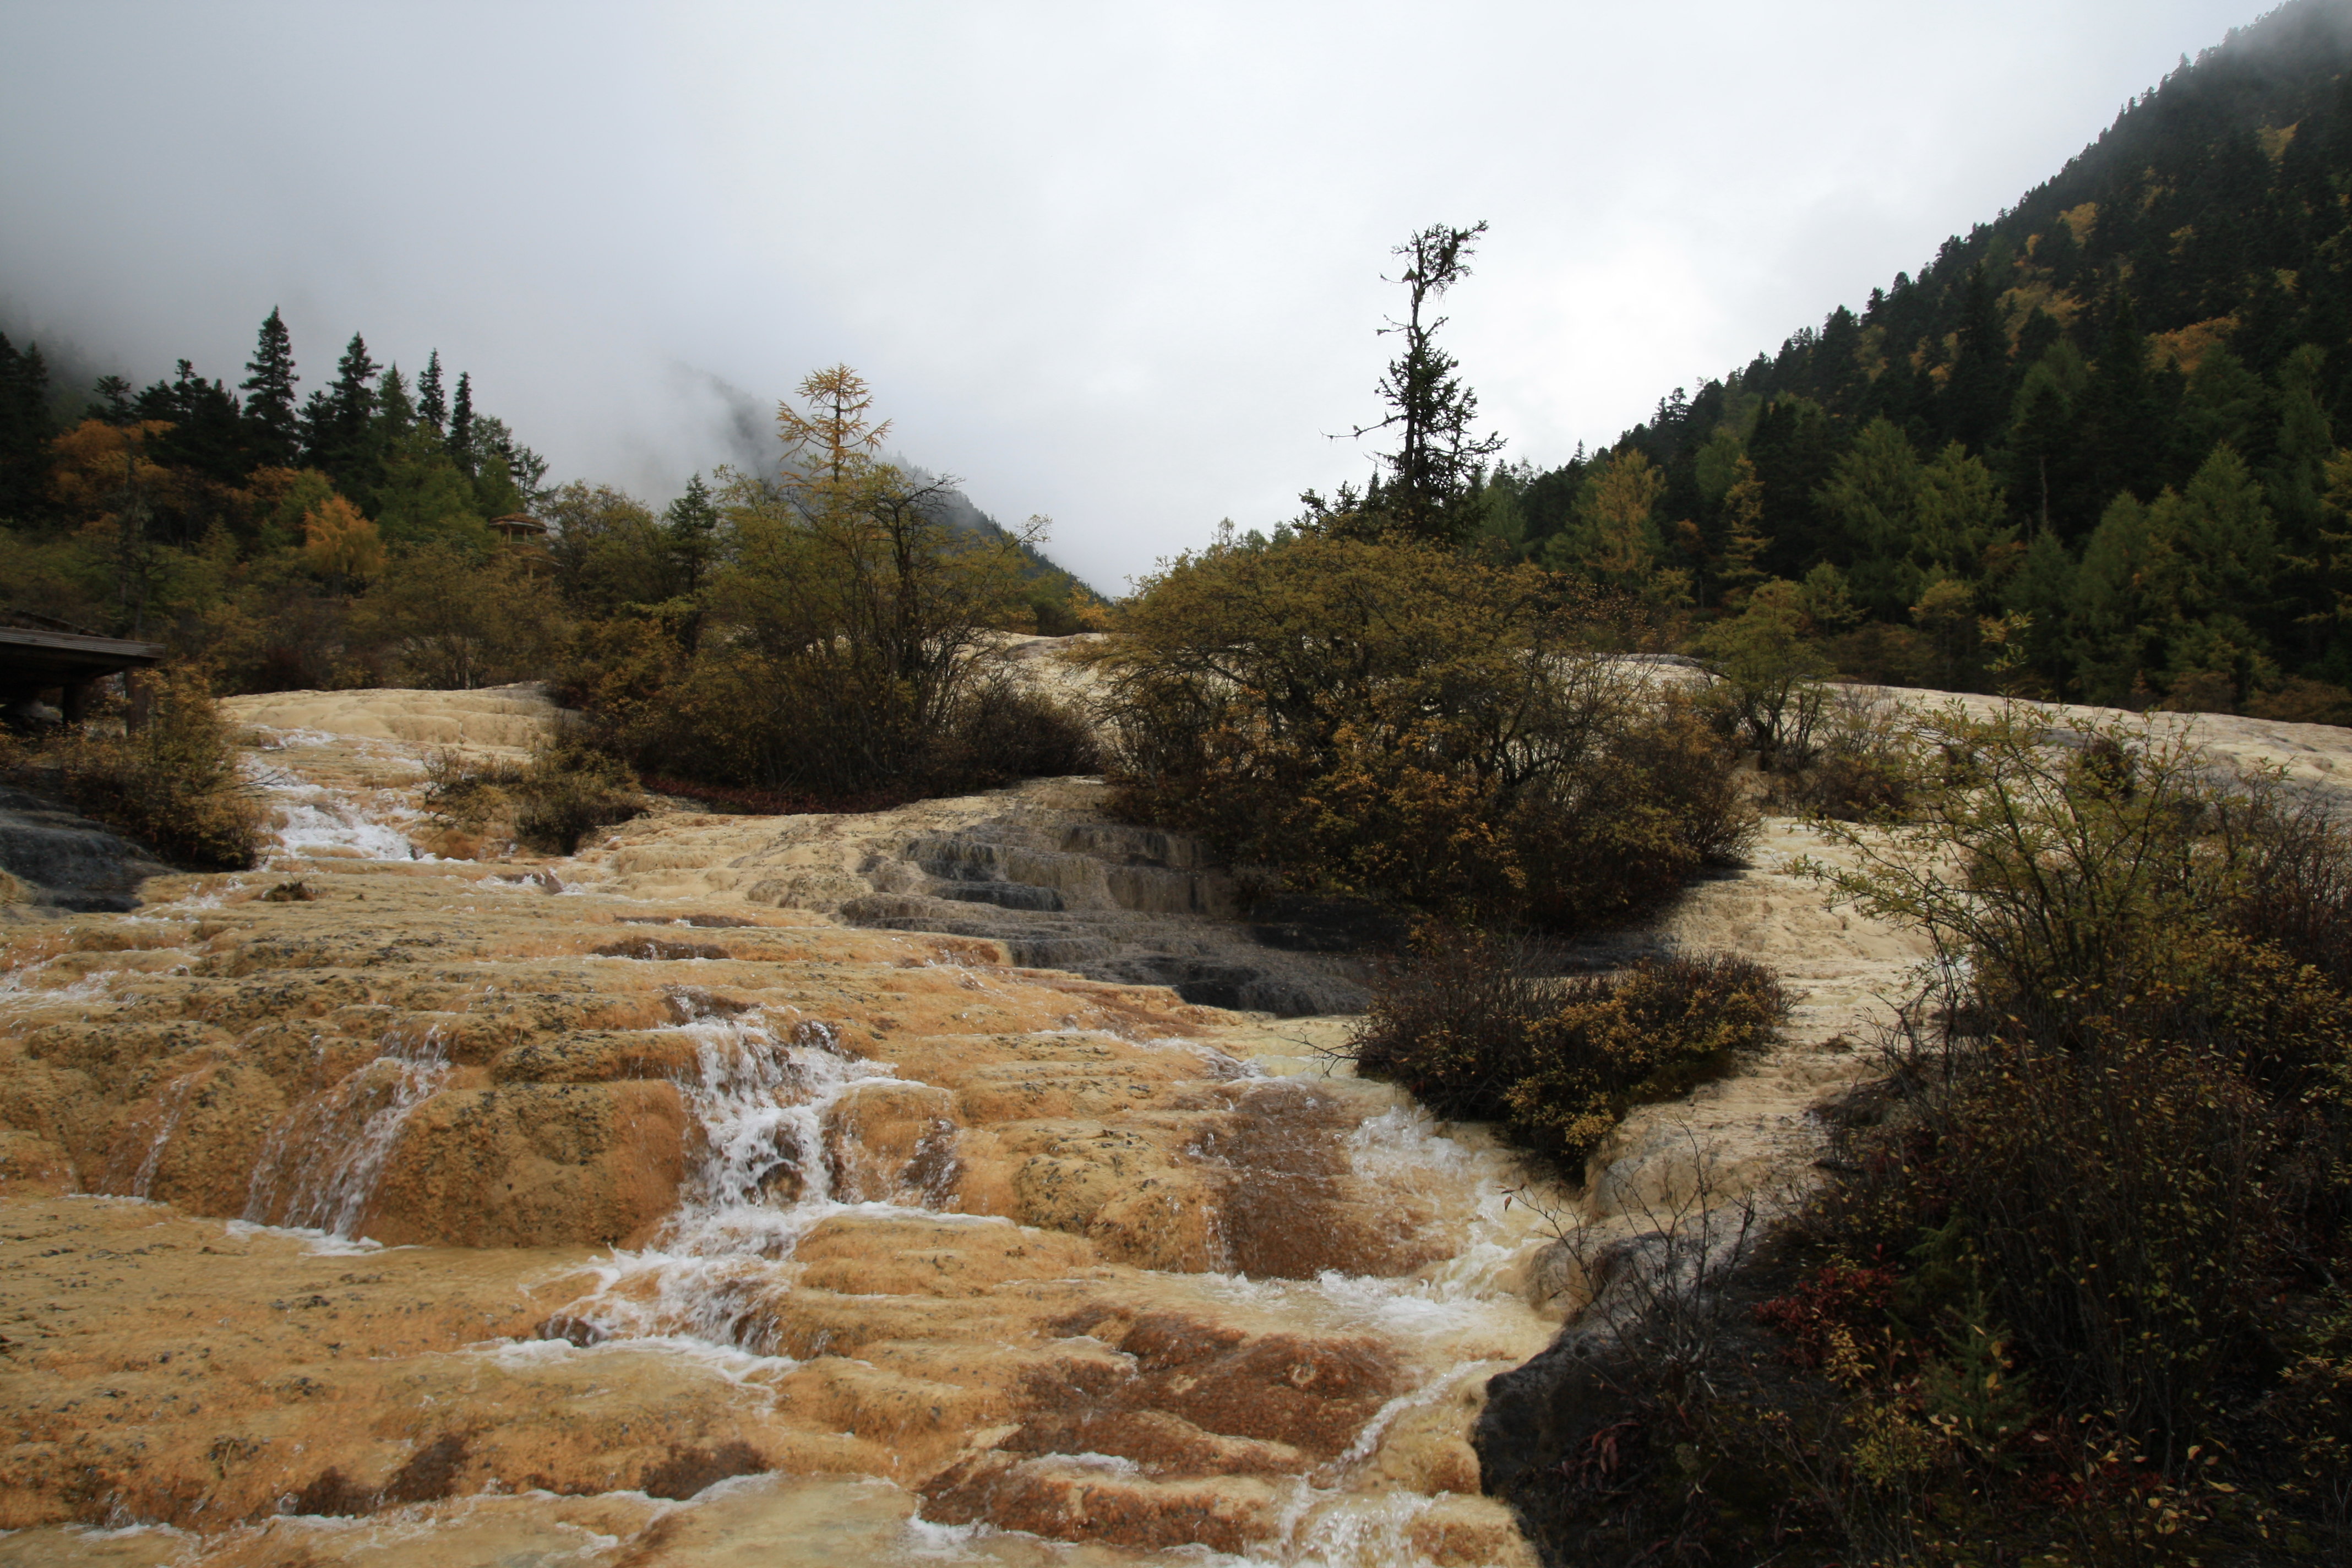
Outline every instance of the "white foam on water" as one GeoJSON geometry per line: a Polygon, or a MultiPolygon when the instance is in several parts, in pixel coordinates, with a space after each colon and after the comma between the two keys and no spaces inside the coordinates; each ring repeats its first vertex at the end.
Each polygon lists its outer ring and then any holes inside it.
{"type": "Polygon", "coordinates": [[[695,1076],[679,1087],[701,1131],[703,1156],[677,1210],[648,1248],[616,1255],[599,1269],[599,1288],[570,1312],[615,1338],[684,1336],[733,1348],[745,1341],[747,1316],[761,1294],[783,1282],[778,1269],[807,1233],[831,1215],[919,1214],[898,1205],[837,1201],[824,1141],[825,1112],[859,1084],[896,1076],[886,1064],[841,1055],[819,1026],[808,1043],[789,1043],[756,1017],[695,1021],[677,1027],[697,1043],[695,1076]]]}
{"type": "Polygon", "coordinates": [[[1505,1151],[1473,1148],[1440,1131],[1434,1120],[1418,1106],[1400,1103],[1364,1119],[1349,1136],[1349,1152],[1354,1176],[1372,1192],[1437,1202],[1434,1223],[1452,1234],[1446,1256],[1409,1274],[1391,1276],[1326,1270],[1310,1279],[1251,1279],[1229,1274],[1202,1277],[1207,1293],[1253,1309],[1296,1317],[1337,1330],[1367,1333],[1442,1363],[1448,1342],[1496,1325],[1536,1331],[1517,1278],[1530,1257],[1555,1237],[1540,1209],[1524,1201],[1528,1179],[1523,1163],[1505,1151]]]}
{"type": "Polygon", "coordinates": [[[166,1087],[159,1098],[163,1112],[132,1182],[132,1195],[142,1198],[151,1197],[153,1180],[171,1139],[184,1117],[197,1083],[197,1076],[191,1074],[181,1078],[166,1087]]]}
{"type": "Polygon", "coordinates": [[[108,981],[121,971],[97,970],[63,984],[42,984],[55,960],[45,960],[0,973],[0,1016],[16,1011],[110,1001],[112,995],[108,981]]]}
{"type": "Polygon", "coordinates": [[[739,1385],[772,1377],[800,1363],[789,1357],[759,1354],[687,1335],[671,1334],[610,1338],[582,1347],[563,1339],[485,1341],[467,1348],[467,1352],[507,1369],[520,1369],[577,1360],[593,1361],[649,1354],[698,1364],[727,1382],[739,1385]]]}
{"type": "Polygon", "coordinates": [[[423,859],[406,834],[405,826],[415,820],[416,814],[373,803],[364,805],[339,791],[317,784],[288,784],[271,786],[274,832],[281,846],[292,854],[348,853],[369,861],[423,859]]]}
{"type": "MultiPolygon", "coordinates": [[[[1348,1154],[1357,1178],[1371,1189],[1437,1198],[1441,1222],[1461,1239],[1444,1260],[1401,1279],[1329,1271],[1312,1280],[1254,1280],[1217,1274],[1181,1277],[1187,1289],[1272,1314],[1307,1330],[1367,1332],[1433,1371],[1377,1411],[1342,1454],[1309,1476],[1287,1479],[1277,1537],[1241,1558],[1189,1546],[1171,1552],[1127,1552],[1084,1542],[1053,1542],[982,1525],[950,1527],[909,1519],[893,1546],[905,1561],[995,1562],[1017,1542],[1022,1559],[1219,1563],[1288,1568],[1395,1568],[1425,1561],[1412,1542],[1414,1524],[1438,1500],[1365,1479],[1394,1424],[1411,1410],[1459,1397],[1462,1378],[1486,1375],[1486,1363],[1450,1355],[1456,1342],[1507,1343],[1518,1354],[1549,1336],[1506,1274],[1548,1237],[1537,1213],[1513,1201],[1526,1177],[1507,1152],[1465,1145],[1416,1107],[1396,1103],[1368,1115],[1349,1137],[1348,1154]]],[[[767,1302],[794,1281],[793,1248],[832,1215],[919,1216],[928,1224],[1011,1225],[1009,1220],[836,1197],[824,1139],[827,1112],[862,1083],[897,1077],[889,1066],[784,1038],[758,1019],[703,1020],[677,1026],[696,1041],[696,1069],[680,1087],[702,1132],[703,1156],[677,1214],[645,1250],[615,1254],[597,1269],[597,1287],[564,1312],[609,1337],[583,1350],[562,1342],[482,1349],[519,1365],[573,1356],[657,1351],[702,1361],[736,1381],[772,1376],[800,1363],[762,1351],[767,1302]]],[[[1020,1463],[1045,1472],[1084,1472],[1112,1479],[1141,1474],[1132,1459],[1092,1453],[1037,1455],[1020,1463]]],[[[1198,1041],[1154,1042],[1222,1062],[1236,1060],[1198,1041]]]]}
{"type": "Polygon", "coordinates": [[[371,1238],[341,1237],[313,1227],[269,1225],[241,1219],[224,1221],[225,1235],[240,1239],[255,1237],[271,1237],[300,1241],[311,1255],[326,1257],[357,1257],[405,1248],[391,1247],[371,1238]]]}

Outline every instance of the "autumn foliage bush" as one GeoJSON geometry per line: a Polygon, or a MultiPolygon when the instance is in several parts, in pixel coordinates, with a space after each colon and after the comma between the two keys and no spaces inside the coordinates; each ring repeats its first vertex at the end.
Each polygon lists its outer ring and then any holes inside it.
{"type": "Polygon", "coordinates": [[[631,605],[583,627],[561,684],[591,718],[598,742],[651,773],[753,795],[861,805],[985,788],[1033,774],[1091,772],[1097,760],[1087,718],[1015,679],[999,634],[1035,616],[1018,535],[969,530],[956,522],[946,486],[879,460],[873,452],[887,426],[868,423],[869,395],[856,373],[835,366],[802,384],[811,412],[780,411],[787,454],[777,479],[731,473],[715,498],[707,585],[697,599],[631,605]]]}
{"type": "Polygon", "coordinates": [[[1528,942],[1475,934],[1432,936],[1416,954],[1386,966],[1374,985],[1372,1003],[1348,1047],[1361,1076],[1395,1082],[1443,1117],[1498,1121],[1511,1139],[1579,1176],[1584,1159],[1635,1103],[1675,1097],[1727,1068],[1738,1054],[1766,1045],[1786,1015],[1790,1000],[1769,968],[1729,954],[1643,959],[1619,974],[1559,978],[1557,952],[1528,942]]]}
{"type": "Polygon", "coordinates": [[[265,813],[239,773],[236,733],[215,700],[208,678],[199,668],[175,665],[140,676],[134,722],[121,732],[106,732],[94,726],[39,742],[12,745],[0,757],[8,775],[28,786],[61,795],[76,809],[144,843],[168,860],[203,868],[246,868],[256,863],[262,841],[265,813]]]}
{"type": "Polygon", "coordinates": [[[474,836],[509,839],[526,848],[554,855],[572,855],[590,832],[642,816],[648,807],[635,774],[622,761],[591,743],[583,733],[568,728],[537,746],[523,764],[444,751],[428,757],[424,805],[438,825],[474,836]]]}
{"type": "Polygon", "coordinates": [[[1238,864],[1263,868],[1289,890],[1377,900],[1468,924],[1508,922],[1568,931],[1619,922],[1655,908],[1705,866],[1736,858],[1755,824],[1736,784],[1733,753],[1691,705],[1594,647],[1595,594],[1533,566],[1496,566],[1429,545],[1306,532],[1270,540],[1230,538],[1167,565],[1120,609],[1118,632],[1097,652],[1115,808],[1134,818],[1202,834],[1238,864]]]}
{"type": "Polygon", "coordinates": [[[1903,820],[1827,829],[1843,841],[1843,868],[1815,868],[1837,896],[1932,939],[1934,980],[1889,1036],[1888,1078],[1832,1109],[1825,1184],[1748,1271],[1748,1321],[1707,1373],[1708,1398],[1670,1405],[1646,1394],[1638,1336],[1604,1355],[1611,1394],[1594,1417],[1643,1436],[1643,1452],[1679,1454],[1607,1498],[1514,1493],[1550,1539],[1580,1543],[1581,1560],[2158,1563],[2342,1561],[2352,1552],[2352,830],[2330,797],[2296,791],[2275,773],[2235,771],[2134,724],[2067,732],[2021,707],[1979,721],[1955,710],[1923,721],[1919,737],[1952,765],[1925,772],[1903,820]],[[1634,1516],[1671,1521],[1667,1550],[1611,1531],[1634,1516]]]}

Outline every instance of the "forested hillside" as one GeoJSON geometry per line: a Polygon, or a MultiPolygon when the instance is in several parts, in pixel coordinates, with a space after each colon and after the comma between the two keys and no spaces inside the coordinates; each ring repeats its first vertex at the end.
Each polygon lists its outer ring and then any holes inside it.
{"type": "Polygon", "coordinates": [[[1986,686],[1996,679],[2085,700],[2352,721],[2352,557],[2346,554],[2352,470],[2337,447],[2352,421],[2352,9],[2340,0],[2294,0],[2166,77],[2055,176],[1992,221],[1948,240],[1932,262],[1693,394],[1678,388],[1610,449],[1547,471],[1509,464],[1487,478],[1481,525],[1522,554],[1714,619],[1749,611],[1811,637],[1847,674],[1916,683],[1986,686]]]}

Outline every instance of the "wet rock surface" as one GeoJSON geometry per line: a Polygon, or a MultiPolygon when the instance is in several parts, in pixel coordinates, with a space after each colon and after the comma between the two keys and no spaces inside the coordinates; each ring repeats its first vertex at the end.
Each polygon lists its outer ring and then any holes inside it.
{"type": "MultiPolygon", "coordinates": [[[[1090,780],[1039,781],[956,802],[930,802],[859,818],[810,817],[769,822],[755,837],[715,831],[706,876],[748,900],[815,910],[858,927],[968,935],[997,942],[1013,966],[1059,969],[1113,983],[1166,985],[1192,1004],[1293,1016],[1356,1011],[1365,999],[1366,955],[1399,935],[1393,925],[1339,904],[1292,899],[1244,910],[1232,878],[1192,838],[1109,820],[1099,810],[1107,791],[1090,780]]],[[[631,854],[624,833],[614,863],[639,875],[646,858],[631,854]]],[[[674,847],[659,870],[682,871],[674,847]]]]}
{"type": "Polygon", "coordinates": [[[47,796],[0,785],[0,920],[35,917],[45,911],[122,911],[137,908],[139,888],[145,879],[168,869],[144,849],[47,796]]]}

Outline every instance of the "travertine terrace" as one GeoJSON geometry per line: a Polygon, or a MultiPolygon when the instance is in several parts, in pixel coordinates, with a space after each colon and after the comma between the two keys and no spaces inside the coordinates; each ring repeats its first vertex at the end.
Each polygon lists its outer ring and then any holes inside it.
{"type": "MultiPolygon", "coordinates": [[[[1026,966],[988,937],[846,924],[857,899],[888,893],[908,844],[1012,819],[1092,828],[1087,785],[1070,781],[866,817],[746,819],[662,811],[561,860],[452,858],[414,809],[426,748],[520,749],[549,717],[543,698],[523,689],[478,694],[343,693],[238,700],[283,847],[261,871],[150,879],[132,913],[26,914],[0,927],[0,1563],[1197,1562],[1199,1549],[1265,1563],[1490,1563],[1525,1560],[1508,1515],[1481,1496],[1467,1436],[1487,1377],[1542,1348],[1577,1300],[1549,1267],[1550,1198],[1477,1128],[1445,1128],[1330,1062],[1344,1019],[1222,1012],[1151,987],[1026,966]]],[[[1672,1196],[1702,1163],[1723,1191],[1783,1181],[1817,1146],[1807,1108],[1864,1069],[1851,1044],[1920,952],[1912,942],[1832,910],[1783,865],[1816,842],[1774,823],[1747,871],[1698,887],[1654,939],[1734,948],[1780,964],[1805,994],[1784,1046],[1687,1103],[1641,1112],[1597,1161],[1586,1202],[1603,1215],[1672,1196]]],[[[1213,897],[1142,878],[1183,919],[1214,920],[1213,897]]],[[[1060,868],[1075,909],[1095,872],[1060,868]]]]}

